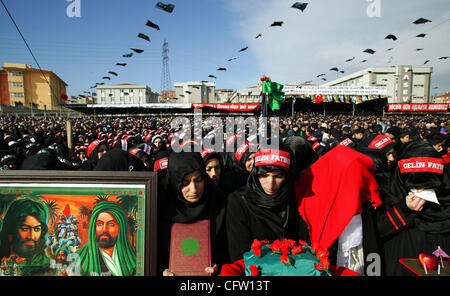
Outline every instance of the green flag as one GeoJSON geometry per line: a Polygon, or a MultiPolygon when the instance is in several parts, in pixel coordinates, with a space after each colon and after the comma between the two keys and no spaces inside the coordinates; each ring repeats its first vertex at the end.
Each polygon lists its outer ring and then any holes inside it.
{"type": "Polygon", "coordinates": [[[274,82],[271,81],[270,78],[263,76],[265,77],[261,78],[262,84],[262,93],[268,95],[268,104],[270,108],[272,111],[280,109],[284,99],[284,93],[282,90],[284,85],[274,82]]]}

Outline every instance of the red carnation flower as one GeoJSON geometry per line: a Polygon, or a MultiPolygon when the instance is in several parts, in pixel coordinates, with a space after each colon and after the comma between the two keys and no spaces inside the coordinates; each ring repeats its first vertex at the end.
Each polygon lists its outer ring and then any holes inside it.
{"type": "Polygon", "coordinates": [[[250,266],[251,276],[258,276],[260,275],[261,267],[259,266],[257,266],[253,264],[253,265],[250,266]]]}
{"type": "Polygon", "coordinates": [[[305,241],[301,240],[300,241],[299,239],[298,244],[304,247],[308,246],[308,245],[305,241]]]}
{"type": "Polygon", "coordinates": [[[329,253],[327,249],[322,248],[318,248],[316,251],[316,254],[317,258],[321,259],[323,257],[328,257],[329,255],[329,253]]]}
{"type": "Polygon", "coordinates": [[[251,247],[252,247],[252,249],[257,246],[260,246],[261,244],[261,242],[256,239],[254,239],[254,240],[251,247]]]}
{"type": "Polygon", "coordinates": [[[272,251],[276,252],[280,252],[281,246],[281,242],[279,240],[275,240],[272,244],[269,245],[269,247],[272,251]]]}
{"type": "Polygon", "coordinates": [[[323,268],[327,270],[328,270],[330,263],[330,262],[328,257],[321,257],[320,259],[320,263],[323,268]]]}
{"type": "Polygon", "coordinates": [[[301,246],[296,246],[292,249],[292,253],[295,255],[303,252],[303,247],[301,246]]]}
{"type": "Polygon", "coordinates": [[[284,245],[281,245],[280,252],[281,250],[282,255],[286,256],[287,255],[290,253],[290,249],[284,245]]]}
{"type": "Polygon", "coordinates": [[[314,265],[315,269],[320,270],[318,271],[323,271],[323,267],[320,265],[316,263],[314,265]]]}
{"type": "Polygon", "coordinates": [[[291,258],[289,256],[285,255],[281,256],[280,255],[280,259],[282,263],[286,265],[291,265],[289,266],[293,265],[291,263],[291,258]]]}
{"type": "Polygon", "coordinates": [[[261,249],[261,242],[255,239],[254,242],[253,242],[251,247],[254,253],[257,257],[260,257],[262,252],[261,249]]]}
{"type": "Polygon", "coordinates": [[[296,242],[294,240],[288,239],[284,239],[282,243],[283,245],[284,246],[285,246],[290,249],[292,249],[295,245],[296,242]]]}

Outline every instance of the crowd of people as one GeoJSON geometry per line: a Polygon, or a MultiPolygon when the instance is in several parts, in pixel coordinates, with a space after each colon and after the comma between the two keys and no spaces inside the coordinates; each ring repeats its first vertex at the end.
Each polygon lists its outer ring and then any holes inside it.
{"type": "MultiPolygon", "coordinates": [[[[266,133],[260,130],[255,136],[247,125],[230,133],[225,129],[219,149],[203,148],[193,133],[183,140],[176,138],[183,130],[171,127],[173,116],[148,118],[144,117],[91,117],[70,119],[71,129],[68,134],[66,118],[37,119],[28,117],[4,116],[0,119],[0,154],[2,170],[74,170],[97,171],[149,171],[158,173],[158,273],[165,275],[175,275],[169,271],[170,227],[173,223],[190,223],[206,219],[210,219],[213,266],[204,267],[207,272],[217,275],[222,265],[237,261],[250,249],[254,239],[271,241],[286,238],[314,243],[310,216],[302,202],[306,193],[299,188],[314,178],[322,180],[332,195],[347,194],[360,206],[337,232],[328,247],[332,264],[347,267],[363,275],[370,275],[368,254],[378,254],[381,265],[378,275],[413,275],[410,271],[399,263],[400,258],[416,258],[420,252],[431,253],[439,246],[444,250],[450,250],[450,210],[448,150],[449,144],[450,121],[446,115],[324,116],[318,114],[296,113],[291,117],[280,117],[275,133],[268,128],[266,133]],[[438,204],[419,197],[422,190],[431,190],[437,197],[438,204]],[[262,133],[268,138],[270,149],[249,139],[262,133]],[[351,161],[352,172],[346,177],[345,160],[351,161]],[[358,194],[342,191],[345,186],[358,188],[358,194]],[[427,160],[427,166],[417,168],[414,163],[427,160]],[[183,148],[183,152],[174,152],[175,145],[183,148]]],[[[209,125],[199,131],[201,139],[213,138],[217,130],[209,125]]],[[[226,116],[220,118],[225,127],[226,116]]]]}

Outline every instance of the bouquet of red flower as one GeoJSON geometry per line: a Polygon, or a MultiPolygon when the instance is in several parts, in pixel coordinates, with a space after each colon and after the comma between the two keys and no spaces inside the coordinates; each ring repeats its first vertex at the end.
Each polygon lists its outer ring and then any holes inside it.
{"type": "Polygon", "coordinates": [[[331,276],[360,276],[359,274],[346,268],[335,266],[330,263],[328,258],[329,254],[326,249],[318,248],[314,243],[311,247],[304,241],[296,241],[288,239],[279,240],[269,243],[267,240],[261,241],[255,239],[249,252],[244,253],[244,258],[237,261],[231,264],[225,264],[222,266],[220,276],[331,276]]]}
{"type": "Polygon", "coordinates": [[[278,240],[271,243],[267,241],[259,241],[255,239],[253,243],[250,251],[244,254],[244,265],[249,268],[245,268],[245,274],[254,276],[258,275],[275,276],[331,276],[329,269],[330,266],[328,256],[329,254],[327,250],[317,248],[313,248],[303,241],[296,241],[288,239],[278,240]]]}

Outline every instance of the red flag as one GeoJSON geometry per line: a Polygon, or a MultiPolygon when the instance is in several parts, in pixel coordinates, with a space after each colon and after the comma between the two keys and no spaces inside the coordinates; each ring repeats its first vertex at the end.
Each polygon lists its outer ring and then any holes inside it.
{"type": "Polygon", "coordinates": [[[323,102],[323,98],[322,94],[315,94],[317,95],[313,95],[314,99],[315,99],[313,103],[321,103],[323,102]]]}

